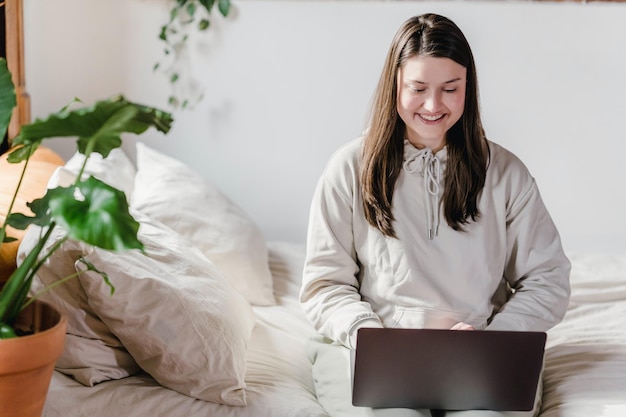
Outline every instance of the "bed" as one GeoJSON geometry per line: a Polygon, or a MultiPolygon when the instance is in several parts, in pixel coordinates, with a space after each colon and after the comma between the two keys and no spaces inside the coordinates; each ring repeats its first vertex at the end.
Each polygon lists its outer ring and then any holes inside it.
{"type": "MultiPolygon", "coordinates": [[[[251,218],[219,189],[182,162],[138,142],[136,166],[120,149],[106,159],[97,158],[88,165],[87,172],[125,190],[132,210],[142,225],[144,242],[156,263],[146,264],[142,255],[130,253],[125,257],[108,258],[88,253],[92,262],[104,261],[117,292],[110,297],[105,287],[87,276],[52,291],[44,298],[62,308],[70,317],[65,351],[53,375],[44,412],[45,417],[101,417],[114,415],[187,417],[266,416],[328,416],[322,404],[333,399],[333,394],[317,390],[306,343],[316,334],[299,307],[298,294],[305,253],[304,243],[265,240],[251,218]],[[230,317],[220,317],[217,311],[208,319],[223,322],[241,334],[230,335],[217,331],[200,345],[193,334],[184,337],[185,314],[197,314],[192,305],[174,320],[163,317],[163,290],[158,286],[173,279],[177,286],[184,286],[184,278],[200,279],[176,258],[182,256],[185,262],[197,262],[178,253],[197,251],[225,271],[208,286],[208,298],[230,317]],[[209,376],[196,381],[212,386],[208,394],[185,385],[161,371],[180,372],[167,359],[155,364],[137,344],[151,344],[149,332],[160,331],[147,321],[129,319],[133,314],[156,318],[181,329],[165,331],[169,343],[193,357],[190,346],[220,360],[208,362],[209,376]],[[139,276],[156,280],[156,284],[128,284],[139,276]],[[185,237],[182,242],[161,234],[160,229],[185,237]],[[103,343],[115,351],[115,360],[101,350],[103,343]],[[211,244],[207,244],[207,228],[212,229],[211,244]],[[230,338],[226,346],[215,339],[230,338]],[[161,261],[175,266],[163,267],[161,261]]],[[[548,333],[541,416],[554,417],[596,416],[622,417],[626,414],[626,332],[623,327],[626,310],[626,255],[615,253],[570,253],[572,297],[565,319],[548,333]]],[[[40,273],[35,288],[76,267],[76,253],[85,254],[84,248],[68,245],[48,262],[40,273]]],[[[53,172],[51,186],[72,177],[82,158],[77,154],[53,172]]],[[[21,243],[20,253],[27,250],[32,234],[30,229],[21,243]]],[[[376,416],[373,410],[361,409],[353,415],[376,416]]],[[[173,359],[186,362],[188,357],[173,359]]]]}

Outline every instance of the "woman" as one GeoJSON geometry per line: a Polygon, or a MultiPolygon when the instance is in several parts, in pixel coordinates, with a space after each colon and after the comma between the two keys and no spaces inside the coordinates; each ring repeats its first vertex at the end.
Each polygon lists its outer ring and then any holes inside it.
{"type": "MultiPolygon", "coordinates": [[[[523,163],[509,151],[486,139],[480,118],[476,70],[470,46],[461,31],[451,20],[433,13],[408,19],[399,29],[389,49],[373,103],[368,128],[364,136],[345,145],[332,156],[319,182],[312,201],[301,300],[309,318],[321,335],[335,344],[311,346],[312,356],[320,360],[322,350],[338,345],[354,350],[358,328],[383,327],[546,331],[561,320],[568,304],[570,264],[562,249],[559,235],[544,205],[536,185],[523,163]]],[[[481,412],[477,415],[495,415],[499,413],[481,412]]]]}

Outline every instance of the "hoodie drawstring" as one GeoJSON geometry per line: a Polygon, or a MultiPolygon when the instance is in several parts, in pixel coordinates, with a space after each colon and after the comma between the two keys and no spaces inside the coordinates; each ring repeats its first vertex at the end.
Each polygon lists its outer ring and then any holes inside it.
{"type": "Polygon", "coordinates": [[[419,153],[415,158],[406,160],[403,166],[407,172],[412,173],[420,170],[423,177],[423,181],[425,190],[425,204],[427,213],[428,231],[428,238],[431,240],[438,236],[438,231],[440,223],[440,215],[439,211],[440,199],[439,194],[440,190],[441,162],[438,157],[434,155],[430,149],[426,148],[424,151],[419,153]]]}

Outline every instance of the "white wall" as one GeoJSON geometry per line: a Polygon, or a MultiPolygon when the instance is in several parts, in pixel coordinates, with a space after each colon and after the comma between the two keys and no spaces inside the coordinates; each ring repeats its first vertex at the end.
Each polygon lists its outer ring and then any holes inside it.
{"type": "MultiPolygon", "coordinates": [[[[259,223],[268,239],[304,241],[311,192],[327,159],[336,147],[359,134],[387,47],[397,27],[409,16],[432,11],[448,15],[463,29],[473,48],[478,67],[484,120],[489,138],[511,149],[525,161],[536,178],[568,250],[626,250],[626,186],[626,137],[623,126],[626,115],[626,4],[521,2],[299,1],[234,0],[235,14],[228,20],[213,18],[213,30],[203,36],[193,36],[189,67],[207,95],[192,111],[175,112],[175,126],[167,138],[151,133],[142,137],[151,145],[182,159],[212,179],[259,223]]],[[[152,64],[161,58],[161,46],[157,40],[159,28],[169,14],[165,0],[25,0],[27,86],[31,95],[33,116],[42,116],[78,97],[88,102],[122,92],[130,99],[165,108],[170,86],[161,75],[152,73],[152,64]]]]}

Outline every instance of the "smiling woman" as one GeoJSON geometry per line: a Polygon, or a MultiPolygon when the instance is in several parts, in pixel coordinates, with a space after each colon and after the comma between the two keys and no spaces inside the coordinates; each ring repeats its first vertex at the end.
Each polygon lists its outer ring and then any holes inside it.
{"type": "MultiPolygon", "coordinates": [[[[407,19],[396,32],[385,59],[370,111],[370,129],[334,153],[321,176],[311,202],[306,261],[303,270],[301,298],[305,312],[324,340],[310,343],[313,358],[334,350],[334,363],[351,355],[344,348],[358,351],[360,329],[386,327],[406,329],[546,331],[560,322],[568,305],[570,264],[561,246],[559,235],[529,171],[512,152],[486,138],[480,115],[475,61],[468,42],[456,23],[443,15],[428,13],[407,19]]],[[[332,416],[350,408],[350,393],[341,389],[350,386],[348,360],[323,377],[324,382],[343,394],[340,401],[327,409],[332,416]]],[[[506,417],[538,415],[540,394],[531,410],[524,413],[493,412],[488,415],[506,417]]],[[[446,416],[466,417],[483,414],[445,411],[446,416]]],[[[430,410],[416,410],[411,416],[431,416],[430,410]]],[[[406,406],[398,396],[394,407],[406,406]]],[[[450,404],[441,408],[457,409],[450,404]]],[[[331,367],[319,360],[321,367],[331,367]]]]}
{"type": "Polygon", "coordinates": [[[445,134],[462,116],[464,108],[466,77],[467,69],[449,58],[441,58],[429,56],[415,56],[408,59],[405,65],[400,68],[398,76],[398,112],[400,117],[406,125],[406,139],[417,148],[429,147],[436,153],[445,146],[445,134]]]}

